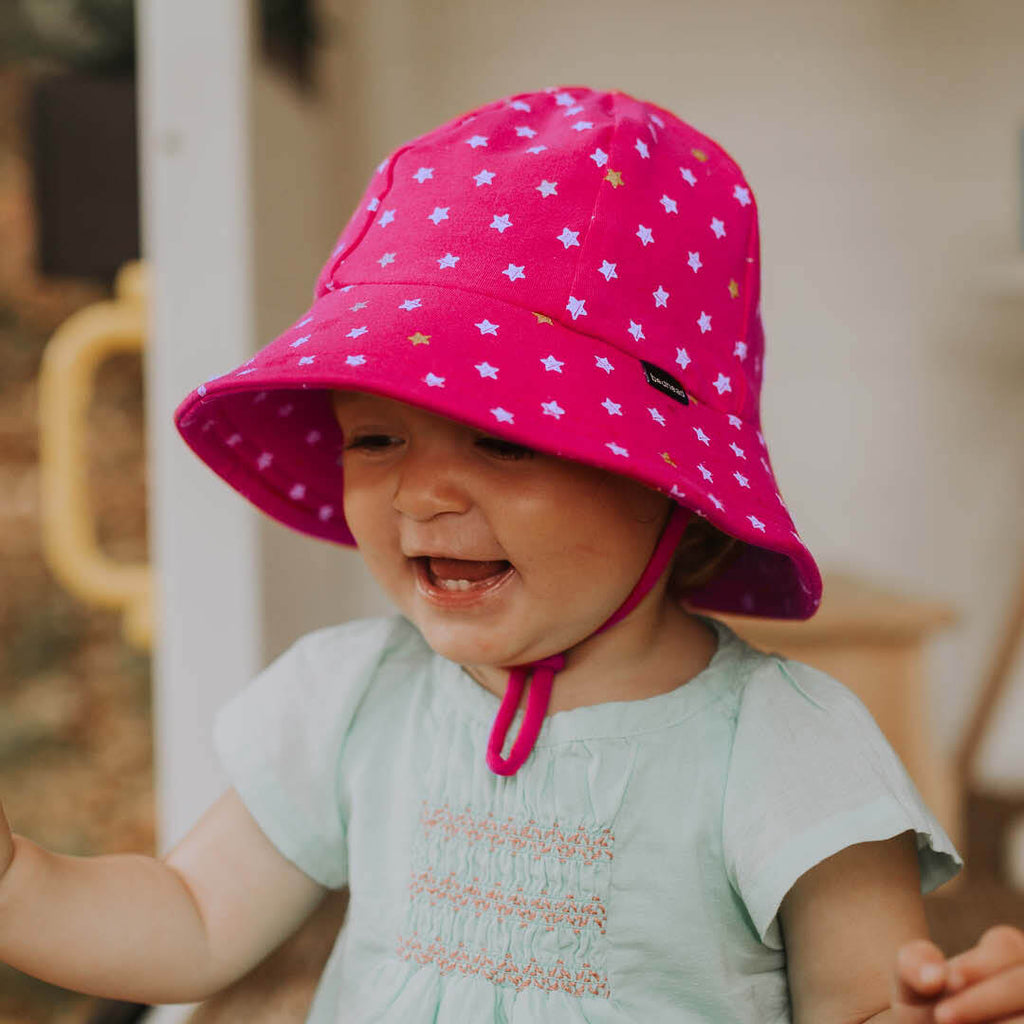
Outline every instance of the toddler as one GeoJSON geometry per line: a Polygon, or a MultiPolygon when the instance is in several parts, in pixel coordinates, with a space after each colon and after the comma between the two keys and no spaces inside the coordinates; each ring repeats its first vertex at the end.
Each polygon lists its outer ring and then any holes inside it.
{"type": "Polygon", "coordinates": [[[810,666],[752,648],[708,611],[805,620],[819,607],[821,578],[778,493],[758,415],[763,361],[757,207],[741,170],[717,144],[665,110],[622,93],[564,86],[491,102],[401,146],[381,164],[318,279],[311,309],[243,366],[200,386],[178,408],[177,426],[198,457],[265,512],[301,532],[358,548],[399,614],[318,630],[300,639],[219,712],[213,735],[232,785],[167,857],[63,858],[0,826],[0,958],[38,977],[87,992],[148,1002],[198,1001],[242,976],[299,927],[329,889],[351,886],[350,908],[310,1008],[309,1022],[591,1022],[746,1024],[1024,1020],[1024,935],[1001,926],[952,961],[928,941],[921,896],[955,874],[960,859],[862,704],[840,683],[810,666]]]}

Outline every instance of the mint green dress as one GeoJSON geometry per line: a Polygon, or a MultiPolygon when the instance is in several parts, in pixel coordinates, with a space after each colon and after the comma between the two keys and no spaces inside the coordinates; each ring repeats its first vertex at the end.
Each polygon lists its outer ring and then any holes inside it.
{"type": "MultiPolygon", "coordinates": [[[[846,687],[814,667],[757,651],[714,618],[719,644],[708,667],[682,687],[644,700],[607,703],[550,714],[528,760],[514,777],[498,777],[485,766],[486,742],[500,701],[455,664],[434,653],[407,619],[396,616],[350,622],[311,633],[297,642],[218,712],[215,745],[232,782],[261,828],[284,856],[326,888],[351,887],[350,909],[319,984],[308,1021],[403,1024],[612,1024],[772,1024],[791,1020],[777,908],[792,884],[813,865],[851,844],[916,832],[923,892],[955,875],[961,860],[866,709],[846,687]]],[[[516,736],[523,714],[519,711],[508,736],[516,736]]]]}

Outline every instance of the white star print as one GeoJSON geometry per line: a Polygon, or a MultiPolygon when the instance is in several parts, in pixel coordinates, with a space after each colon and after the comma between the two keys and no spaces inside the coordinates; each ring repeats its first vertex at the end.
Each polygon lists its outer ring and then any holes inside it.
{"type": "Polygon", "coordinates": [[[606,446],[615,454],[624,457],[628,457],[629,453],[627,449],[618,445],[614,442],[606,442],[606,446]]]}
{"type": "Polygon", "coordinates": [[[657,115],[652,113],[649,116],[652,121],[656,123],[660,127],[664,127],[664,121],[657,115]]]}
{"type": "Polygon", "coordinates": [[[508,276],[510,281],[514,281],[525,277],[524,270],[526,265],[518,266],[511,263],[502,273],[508,276]]]}
{"type": "Polygon", "coordinates": [[[505,214],[500,216],[495,215],[490,227],[497,229],[501,234],[509,227],[511,226],[510,214],[505,214]]]}
{"type": "Polygon", "coordinates": [[[543,151],[547,149],[547,145],[536,145],[529,148],[525,151],[531,154],[538,154],[543,151]]]}
{"type": "Polygon", "coordinates": [[[695,273],[701,268],[702,264],[700,257],[699,252],[688,252],[688,264],[695,273]]]}
{"type": "Polygon", "coordinates": [[[390,253],[384,253],[378,261],[379,265],[382,267],[394,262],[397,254],[391,251],[390,253]]]}
{"type": "Polygon", "coordinates": [[[364,301],[357,303],[350,307],[350,311],[358,311],[366,307],[369,304],[364,301]]]}
{"type": "Polygon", "coordinates": [[[516,126],[515,130],[518,137],[523,137],[532,138],[537,134],[536,130],[528,126],[516,126]]]}
{"type": "Polygon", "coordinates": [[[743,449],[737,446],[734,442],[730,442],[729,446],[733,451],[736,456],[745,460],[746,457],[743,449]]]}
{"type": "Polygon", "coordinates": [[[474,368],[477,369],[480,374],[481,378],[485,378],[497,379],[498,368],[490,365],[486,361],[480,364],[476,364],[474,368]]]}
{"type": "Polygon", "coordinates": [[[550,195],[557,195],[556,186],[557,188],[557,183],[544,180],[535,188],[541,192],[543,197],[546,197],[550,195]]]}
{"type": "Polygon", "coordinates": [[[657,307],[662,307],[667,306],[667,300],[670,295],[659,283],[658,290],[652,293],[657,307]]]}
{"type": "Polygon", "coordinates": [[[319,430],[312,430],[305,436],[305,442],[309,445],[315,444],[320,441],[322,436],[319,430]]]}
{"type": "Polygon", "coordinates": [[[385,210],[378,222],[381,227],[385,226],[394,220],[396,211],[395,209],[385,210]]]}
{"type": "Polygon", "coordinates": [[[400,308],[407,311],[420,307],[422,303],[422,299],[417,298],[415,299],[408,299],[402,302],[399,307],[400,308]]]}
{"type": "Polygon", "coordinates": [[[732,392],[730,378],[721,373],[719,373],[717,380],[712,383],[720,395],[727,391],[732,392]]]}
{"type": "Polygon", "coordinates": [[[346,336],[352,338],[358,337],[368,332],[368,326],[363,326],[354,328],[347,333],[346,336]]]}
{"type": "Polygon", "coordinates": [[[488,319],[484,318],[482,321],[474,324],[480,331],[481,335],[486,334],[497,335],[498,325],[490,322],[488,319]]]}
{"type": "Polygon", "coordinates": [[[649,151],[647,145],[637,138],[635,147],[641,157],[645,159],[649,158],[649,151]]]}
{"type": "Polygon", "coordinates": [[[578,238],[579,232],[573,232],[566,226],[560,236],[557,236],[558,240],[562,242],[566,250],[572,246],[579,246],[578,238]]]}
{"type": "Polygon", "coordinates": [[[607,281],[614,277],[618,277],[616,270],[617,264],[604,260],[598,272],[604,276],[606,281],[607,281]]]}
{"type": "Polygon", "coordinates": [[[300,328],[311,322],[313,319],[312,315],[307,317],[295,325],[296,328],[300,328]]]}
{"type": "Polygon", "coordinates": [[[424,181],[433,177],[433,168],[421,167],[412,176],[418,183],[422,184],[424,181]]]}
{"type": "Polygon", "coordinates": [[[741,206],[745,206],[751,204],[751,199],[749,190],[738,185],[736,185],[733,191],[733,196],[740,202],[741,206]]]}
{"type": "Polygon", "coordinates": [[[432,387],[443,387],[445,383],[445,378],[436,375],[431,372],[422,378],[425,383],[432,387]]]}
{"type": "Polygon", "coordinates": [[[741,487],[749,489],[749,483],[747,478],[737,471],[733,473],[733,475],[741,487]]]}
{"type": "Polygon", "coordinates": [[[226,444],[229,446],[233,447],[240,443],[242,439],[242,435],[238,433],[234,433],[227,439],[226,444]]]}
{"type": "Polygon", "coordinates": [[[474,177],[477,187],[483,184],[490,185],[495,176],[495,172],[491,172],[487,170],[481,170],[474,177]]]}
{"type": "Polygon", "coordinates": [[[621,404],[613,402],[610,398],[606,397],[606,399],[601,403],[602,405],[610,415],[622,415],[621,410],[621,404]]]}
{"type": "Polygon", "coordinates": [[[766,445],[765,440],[761,431],[759,430],[755,433],[760,443],[764,448],[766,445]]]}
{"type": "Polygon", "coordinates": [[[595,361],[596,367],[601,369],[610,374],[614,369],[614,367],[606,357],[595,357],[595,361]]]}
{"type": "Polygon", "coordinates": [[[642,327],[642,325],[632,320],[630,320],[628,331],[634,338],[634,340],[638,341],[645,338],[642,327]]]}
{"type": "Polygon", "coordinates": [[[541,403],[544,414],[554,416],[556,419],[561,417],[564,414],[565,410],[561,408],[555,400],[548,402],[543,402],[541,403]]]}
{"type": "Polygon", "coordinates": [[[318,516],[321,521],[326,522],[333,516],[334,510],[332,506],[328,505],[322,505],[318,511],[318,516]]]}
{"type": "Polygon", "coordinates": [[[734,350],[733,354],[743,360],[744,360],[747,354],[747,346],[745,342],[741,341],[737,341],[734,350]]]}
{"type": "Polygon", "coordinates": [[[380,200],[378,197],[374,197],[367,205],[368,210],[372,212],[376,211],[380,204],[380,200]]]}
{"type": "Polygon", "coordinates": [[[346,365],[353,366],[364,365],[366,361],[365,355],[360,354],[356,355],[349,355],[346,359],[346,365]]]}
{"type": "Polygon", "coordinates": [[[646,248],[646,245],[653,242],[653,235],[651,230],[641,224],[638,227],[636,234],[646,248]]]}
{"type": "Polygon", "coordinates": [[[435,207],[432,213],[426,218],[433,221],[437,225],[442,220],[448,219],[448,211],[451,207],[440,208],[442,207],[435,207]]]}
{"type": "Polygon", "coordinates": [[[717,218],[712,218],[710,225],[712,231],[713,231],[717,238],[722,238],[726,233],[724,222],[717,218]]]}
{"type": "Polygon", "coordinates": [[[725,507],[714,495],[709,493],[708,496],[710,500],[714,503],[716,507],[719,511],[723,511],[725,507]]]}
{"type": "Polygon", "coordinates": [[[677,348],[676,361],[681,367],[682,369],[686,369],[689,364],[690,364],[691,360],[686,350],[682,348],[677,348]]]}
{"type": "Polygon", "coordinates": [[[584,308],[585,300],[570,296],[566,308],[571,314],[575,321],[580,315],[587,315],[586,309],[584,308]]]}
{"type": "Polygon", "coordinates": [[[259,457],[257,461],[258,468],[261,470],[268,468],[271,464],[273,460],[273,454],[268,452],[263,452],[259,457]]]}
{"type": "Polygon", "coordinates": [[[294,411],[294,405],[290,403],[286,403],[278,408],[278,416],[283,417],[289,416],[294,411]]]}
{"type": "Polygon", "coordinates": [[[572,106],[575,102],[574,97],[569,93],[563,91],[558,93],[556,96],[556,104],[563,106],[572,106]]]}
{"type": "Polygon", "coordinates": [[[457,262],[459,261],[460,257],[454,256],[449,252],[437,260],[440,269],[454,267],[457,262]]]}
{"type": "Polygon", "coordinates": [[[711,472],[701,463],[697,467],[706,481],[713,482],[713,476],[711,472]]]}
{"type": "Polygon", "coordinates": [[[696,185],[696,179],[692,172],[689,168],[680,167],[680,171],[682,176],[691,187],[696,185]]]}
{"type": "Polygon", "coordinates": [[[711,329],[711,316],[702,310],[701,314],[697,321],[702,334],[711,329]]]}
{"type": "Polygon", "coordinates": [[[560,373],[562,372],[561,368],[564,364],[564,362],[557,359],[552,355],[547,356],[539,360],[544,364],[546,371],[551,371],[560,373]]]}
{"type": "Polygon", "coordinates": [[[497,407],[489,410],[496,418],[499,422],[508,423],[514,422],[514,415],[510,412],[500,407],[497,407]]]}
{"type": "Polygon", "coordinates": [[[707,446],[711,445],[710,444],[710,440],[708,436],[704,434],[704,433],[700,427],[693,427],[694,430],[699,441],[707,446]]]}
{"type": "Polygon", "coordinates": [[[664,194],[659,201],[664,207],[667,213],[678,213],[678,209],[676,201],[664,194]]]}
{"type": "Polygon", "coordinates": [[[756,517],[752,515],[748,515],[746,518],[750,521],[753,527],[763,532],[765,531],[765,524],[756,517]]]}
{"type": "Polygon", "coordinates": [[[648,411],[654,421],[663,426],[665,425],[666,421],[664,417],[659,410],[653,407],[649,407],[647,411],[648,411]]]}
{"type": "Polygon", "coordinates": [[[598,167],[604,167],[608,160],[608,154],[599,148],[597,148],[589,157],[594,160],[598,167]]]}
{"type": "Polygon", "coordinates": [[[529,104],[522,100],[514,100],[508,106],[521,111],[530,112],[531,108],[529,104]]]}
{"type": "Polygon", "coordinates": [[[315,360],[315,356],[305,356],[299,359],[299,366],[312,364],[315,360]]]}
{"type": "Polygon", "coordinates": [[[593,122],[585,121],[579,121],[572,125],[572,130],[578,131],[582,131],[590,129],[594,127],[593,122]]]}
{"type": "Polygon", "coordinates": [[[564,116],[567,117],[574,116],[580,112],[585,108],[580,104],[575,104],[570,107],[564,112],[564,116]]]}
{"type": "Polygon", "coordinates": [[[728,417],[730,424],[735,428],[739,429],[742,425],[741,419],[737,416],[733,414],[729,414],[728,417]]]}
{"type": "Polygon", "coordinates": [[[304,485],[300,483],[296,483],[289,491],[289,497],[293,500],[299,501],[303,499],[307,490],[304,485]]]}
{"type": "Polygon", "coordinates": [[[480,146],[486,147],[488,142],[488,137],[479,135],[473,135],[470,139],[466,140],[467,144],[471,146],[471,148],[477,148],[480,146]]]}
{"type": "Polygon", "coordinates": [[[311,335],[307,335],[302,337],[301,337],[290,343],[290,348],[295,348],[299,347],[304,344],[310,340],[311,335]]]}

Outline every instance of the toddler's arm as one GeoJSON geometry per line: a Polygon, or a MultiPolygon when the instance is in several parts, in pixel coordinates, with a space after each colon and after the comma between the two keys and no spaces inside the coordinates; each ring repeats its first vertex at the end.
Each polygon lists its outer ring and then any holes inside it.
{"type": "Polygon", "coordinates": [[[0,807],[0,960],[47,982],[90,994],[147,1003],[195,1002],[204,999],[246,973],[295,930],[323,898],[325,890],[282,856],[264,835],[232,788],[216,801],[187,836],[162,860],[134,854],[82,858],[55,854],[21,836],[12,834],[0,807]]]}

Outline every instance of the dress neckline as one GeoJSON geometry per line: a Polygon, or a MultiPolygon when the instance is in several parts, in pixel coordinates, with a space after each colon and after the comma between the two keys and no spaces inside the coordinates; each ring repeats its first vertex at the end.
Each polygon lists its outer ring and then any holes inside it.
{"type": "MultiPolygon", "coordinates": [[[[688,681],[671,690],[645,698],[600,703],[555,712],[545,717],[535,746],[542,747],[578,740],[623,736],[666,728],[688,717],[725,695],[737,682],[741,673],[733,672],[751,648],[725,623],[711,617],[692,613],[712,627],[717,635],[717,646],[707,665],[688,681]]],[[[500,698],[482,686],[459,665],[434,653],[434,672],[439,688],[450,697],[458,711],[491,727],[501,703],[500,698]]],[[[516,735],[525,712],[518,710],[509,729],[509,735],[516,735]]]]}

